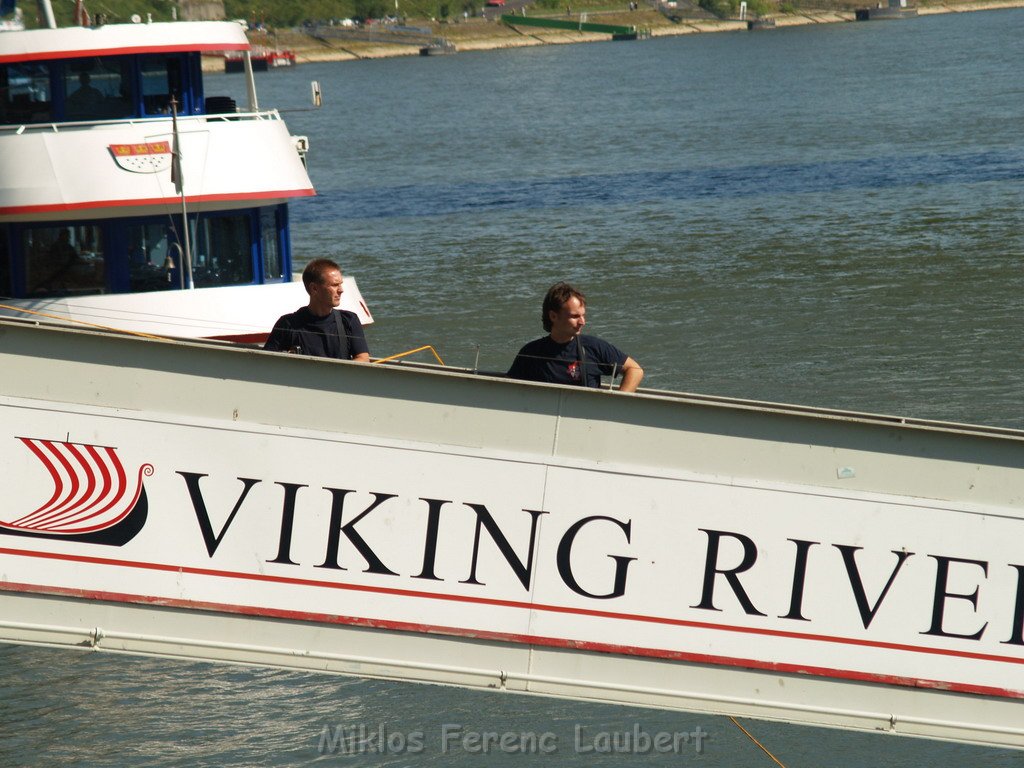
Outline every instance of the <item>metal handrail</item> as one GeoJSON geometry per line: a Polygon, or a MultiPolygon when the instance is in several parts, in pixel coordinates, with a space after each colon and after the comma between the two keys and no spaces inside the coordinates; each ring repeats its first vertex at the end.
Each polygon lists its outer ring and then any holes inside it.
{"type": "MultiPolygon", "coordinates": [[[[0,132],[12,132],[19,135],[29,131],[43,131],[58,132],[62,129],[107,126],[116,127],[120,126],[145,125],[170,121],[171,115],[139,118],[127,118],[81,121],[65,121],[0,125],[0,132]]],[[[194,122],[256,120],[282,120],[277,109],[240,112],[179,116],[178,120],[187,123],[194,122]]]]}

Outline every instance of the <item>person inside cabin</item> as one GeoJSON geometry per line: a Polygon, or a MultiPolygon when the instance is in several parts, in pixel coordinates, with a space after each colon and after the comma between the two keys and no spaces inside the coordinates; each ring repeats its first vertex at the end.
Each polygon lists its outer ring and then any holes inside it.
{"type": "Polygon", "coordinates": [[[76,248],[71,242],[71,231],[67,228],[60,228],[56,238],[50,245],[46,251],[44,276],[37,289],[46,292],[52,292],[66,289],[72,286],[76,279],[78,269],[83,262],[76,248]]]}
{"type": "Polygon", "coordinates": [[[96,115],[102,105],[104,97],[101,91],[91,85],[91,75],[87,72],[80,72],[79,77],[79,88],[67,96],[67,110],[70,117],[88,118],[96,115]]]}
{"type": "Polygon", "coordinates": [[[370,358],[367,344],[361,324],[356,314],[345,310],[337,310],[343,291],[343,277],[339,265],[330,259],[320,258],[309,262],[303,271],[302,278],[309,300],[309,304],[293,313],[282,316],[275,324],[263,348],[268,351],[279,351],[362,362],[368,362],[370,358]]]}
{"type": "Polygon", "coordinates": [[[636,361],[613,345],[597,337],[582,334],[586,321],[586,300],[585,295],[567,282],[558,282],[549,289],[542,303],[542,325],[548,335],[528,343],[518,352],[508,372],[508,377],[523,380],[600,388],[602,375],[621,375],[620,392],[635,392],[645,373],[636,361]]]}

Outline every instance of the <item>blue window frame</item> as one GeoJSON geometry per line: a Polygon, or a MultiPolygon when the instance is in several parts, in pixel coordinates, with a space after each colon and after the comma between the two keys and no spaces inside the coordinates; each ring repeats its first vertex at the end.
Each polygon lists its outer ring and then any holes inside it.
{"type": "Polygon", "coordinates": [[[26,62],[0,65],[0,124],[27,124],[52,121],[53,117],[52,86],[50,69],[45,62],[26,62]]]}
{"type": "MultiPolygon", "coordinates": [[[[184,252],[180,215],[69,222],[46,222],[4,225],[0,232],[0,295],[31,297],[158,291],[181,288],[184,284],[184,252]]],[[[194,286],[207,287],[289,281],[291,265],[287,227],[287,208],[281,205],[224,212],[188,214],[194,286]]]]}
{"type": "Polygon", "coordinates": [[[56,121],[87,121],[159,116],[169,114],[171,97],[176,99],[179,114],[202,114],[204,103],[200,54],[192,52],[177,53],[88,57],[0,65],[0,124],[26,124],[56,121]]]}
{"type": "Polygon", "coordinates": [[[9,255],[9,227],[6,225],[0,225],[0,296],[6,298],[11,296],[12,290],[11,265],[9,255]]]}
{"type": "Polygon", "coordinates": [[[73,59],[64,62],[63,73],[64,117],[73,121],[105,120],[131,117],[135,114],[133,57],[123,56],[108,56],[73,59]]]}
{"type": "Polygon", "coordinates": [[[201,78],[193,78],[188,55],[183,54],[148,54],[138,58],[141,100],[141,114],[145,116],[167,115],[171,113],[170,102],[172,97],[176,100],[178,114],[191,114],[198,113],[197,105],[202,103],[201,87],[197,95],[195,85],[201,82],[201,78]]]}

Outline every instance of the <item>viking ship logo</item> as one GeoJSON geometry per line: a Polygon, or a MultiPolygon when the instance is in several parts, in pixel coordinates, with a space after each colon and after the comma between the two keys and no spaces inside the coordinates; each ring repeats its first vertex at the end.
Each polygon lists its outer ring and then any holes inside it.
{"type": "Polygon", "coordinates": [[[148,504],[142,476],[151,476],[155,470],[151,464],[141,464],[134,478],[127,473],[114,448],[94,445],[22,437],[18,438],[43,465],[52,479],[53,489],[51,496],[36,509],[13,520],[7,520],[8,515],[0,510],[0,533],[7,534],[120,546],[128,542],[142,529],[147,517],[148,504]]]}

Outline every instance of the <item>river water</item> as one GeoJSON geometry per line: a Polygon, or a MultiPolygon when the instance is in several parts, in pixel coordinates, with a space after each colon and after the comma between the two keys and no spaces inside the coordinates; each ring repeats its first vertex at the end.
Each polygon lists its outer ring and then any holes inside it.
{"type": "MultiPolygon", "coordinates": [[[[432,343],[448,363],[503,369],[521,343],[540,334],[539,301],[550,283],[567,278],[588,293],[589,330],[614,342],[643,364],[650,387],[1024,428],[1024,92],[1020,78],[1024,9],[924,17],[903,22],[834,25],[610,43],[311,65],[258,75],[262,104],[301,110],[309,79],[321,81],[325,108],[287,114],[291,130],[311,137],[311,174],[320,194],[291,208],[296,262],[329,255],[355,276],[378,321],[367,332],[375,356],[432,343]]],[[[503,765],[775,765],[724,718],[279,671],[0,646],[0,766],[503,765]],[[708,732],[702,747],[624,755],[594,752],[604,735],[637,729],[648,734],[708,732]],[[473,732],[551,735],[535,753],[442,750],[445,723],[473,732]],[[407,750],[342,754],[317,751],[325,727],[383,728],[407,750]]],[[[745,724],[785,766],[1024,766],[1022,753],[746,720],[745,724]]],[[[239,76],[214,75],[207,92],[242,94],[239,76]]]]}

